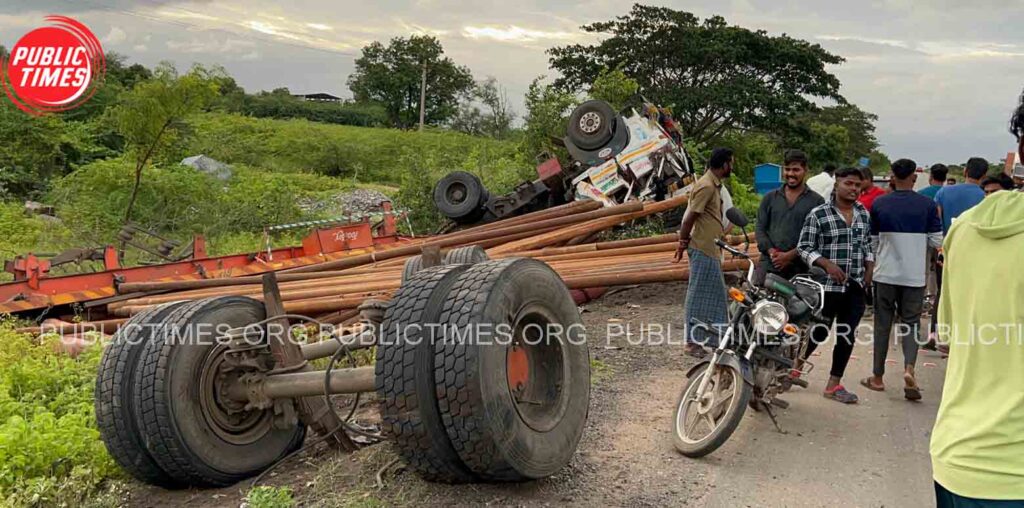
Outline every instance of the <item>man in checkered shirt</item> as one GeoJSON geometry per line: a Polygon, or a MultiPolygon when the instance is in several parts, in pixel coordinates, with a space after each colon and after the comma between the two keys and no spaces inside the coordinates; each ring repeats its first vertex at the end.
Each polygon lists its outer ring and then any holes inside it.
{"type": "MultiPolygon", "coordinates": [[[[811,210],[804,223],[797,248],[801,257],[808,266],[819,266],[828,272],[829,280],[825,286],[826,293],[822,315],[830,322],[830,326],[816,325],[811,332],[811,339],[804,358],[808,357],[818,345],[828,338],[832,321],[836,321],[836,339],[830,376],[824,392],[826,398],[849,404],[858,402],[857,396],[843,388],[841,381],[853,350],[856,330],[865,311],[865,288],[870,287],[874,261],[870,233],[870,219],[867,210],[857,201],[863,177],[857,168],[845,168],[836,171],[833,199],[811,210]]],[[[799,365],[792,375],[799,376],[799,365]]]]}

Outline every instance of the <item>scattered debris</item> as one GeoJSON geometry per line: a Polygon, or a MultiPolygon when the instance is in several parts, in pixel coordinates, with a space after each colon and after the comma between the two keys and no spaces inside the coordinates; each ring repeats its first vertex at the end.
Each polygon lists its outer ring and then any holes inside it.
{"type": "Polygon", "coordinates": [[[181,162],[182,165],[191,167],[202,173],[207,174],[222,181],[226,181],[230,179],[232,175],[230,166],[207,156],[201,154],[194,156],[184,158],[181,162]]]}

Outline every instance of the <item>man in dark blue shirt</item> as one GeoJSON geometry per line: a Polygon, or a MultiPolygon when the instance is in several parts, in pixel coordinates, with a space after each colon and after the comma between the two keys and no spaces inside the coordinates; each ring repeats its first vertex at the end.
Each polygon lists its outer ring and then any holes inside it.
{"type": "Polygon", "coordinates": [[[917,164],[910,159],[898,159],[891,167],[894,192],[878,198],[873,205],[870,215],[872,243],[875,250],[875,266],[873,275],[875,303],[874,326],[874,353],[873,376],[862,380],[862,385],[874,391],[885,391],[883,378],[890,337],[894,322],[898,316],[900,324],[896,330],[897,339],[901,343],[904,359],[904,396],[910,400],[918,400],[922,397],[914,375],[918,348],[921,344],[919,331],[928,272],[927,261],[928,248],[939,248],[942,243],[942,231],[937,205],[926,196],[913,192],[917,164]]]}
{"type": "Polygon", "coordinates": [[[758,247],[762,255],[757,279],[762,280],[764,273],[774,273],[788,279],[797,274],[806,272],[807,268],[796,249],[801,229],[808,214],[812,209],[824,203],[824,199],[806,185],[805,180],[808,169],[808,160],[806,154],[799,150],[788,150],[785,155],[783,174],[785,182],[783,186],[767,193],[762,200],[759,208],[755,230],[758,247]]]}

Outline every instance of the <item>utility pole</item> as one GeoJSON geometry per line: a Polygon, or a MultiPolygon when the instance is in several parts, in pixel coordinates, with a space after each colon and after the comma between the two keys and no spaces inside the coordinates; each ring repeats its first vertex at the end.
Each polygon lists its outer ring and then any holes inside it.
{"type": "Polygon", "coordinates": [[[421,87],[419,116],[419,131],[423,131],[425,120],[425,99],[426,85],[427,69],[426,62],[425,59],[422,66],[421,87]]]}

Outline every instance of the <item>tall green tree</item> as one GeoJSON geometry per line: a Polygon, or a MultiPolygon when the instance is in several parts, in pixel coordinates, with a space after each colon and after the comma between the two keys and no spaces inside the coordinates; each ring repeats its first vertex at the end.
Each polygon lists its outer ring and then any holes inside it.
{"type": "Polygon", "coordinates": [[[617,111],[622,110],[630,101],[634,99],[639,89],[639,83],[625,74],[621,69],[603,69],[590,86],[589,94],[592,98],[606,101],[617,111]]]}
{"type": "Polygon", "coordinates": [[[362,49],[362,56],[355,61],[355,71],[348,79],[348,84],[357,102],[378,102],[386,108],[390,125],[399,128],[410,128],[418,124],[422,77],[425,69],[426,75],[425,124],[442,125],[456,114],[460,100],[473,90],[474,81],[468,68],[458,65],[445,55],[441,44],[436,38],[428,36],[411,36],[407,38],[394,38],[386,45],[376,41],[362,49]]]}
{"type": "Polygon", "coordinates": [[[791,148],[801,148],[807,152],[814,167],[820,167],[827,162],[842,165],[856,163],[861,157],[870,156],[879,146],[875,133],[876,115],[864,111],[852,104],[843,104],[818,109],[793,117],[786,127],[780,126],[780,145],[791,148]]]}
{"type": "Polygon", "coordinates": [[[576,96],[553,85],[544,83],[545,76],[539,76],[532,81],[528,88],[525,98],[526,113],[524,124],[523,146],[526,154],[535,155],[545,151],[558,155],[564,159],[566,155],[564,148],[553,142],[552,138],[563,138],[566,134],[567,116],[579,102],[576,96]]]}
{"type": "Polygon", "coordinates": [[[842,58],[828,52],[818,45],[784,35],[778,36],[727,24],[724,18],[715,16],[702,20],[690,13],[669,8],[635,4],[629,13],[611,20],[582,26],[583,31],[600,36],[600,42],[589,45],[577,44],[549,49],[551,66],[562,74],[556,84],[566,90],[581,90],[606,68],[618,68],[639,83],[641,92],[650,100],[671,108],[684,133],[694,142],[709,142],[730,129],[769,131],[794,115],[813,109],[813,97],[845,102],[839,91],[840,81],[825,67],[843,62],[842,58]]]}
{"type": "Polygon", "coordinates": [[[201,68],[195,68],[187,74],[181,76],[170,64],[163,64],[156,69],[153,79],[137,83],[132,90],[121,97],[118,106],[112,113],[118,132],[124,137],[126,152],[134,163],[134,181],[132,191],[124,215],[125,222],[131,221],[131,215],[146,166],[154,157],[189,133],[187,117],[198,112],[216,96],[218,84],[209,78],[208,72],[201,68]]]}

